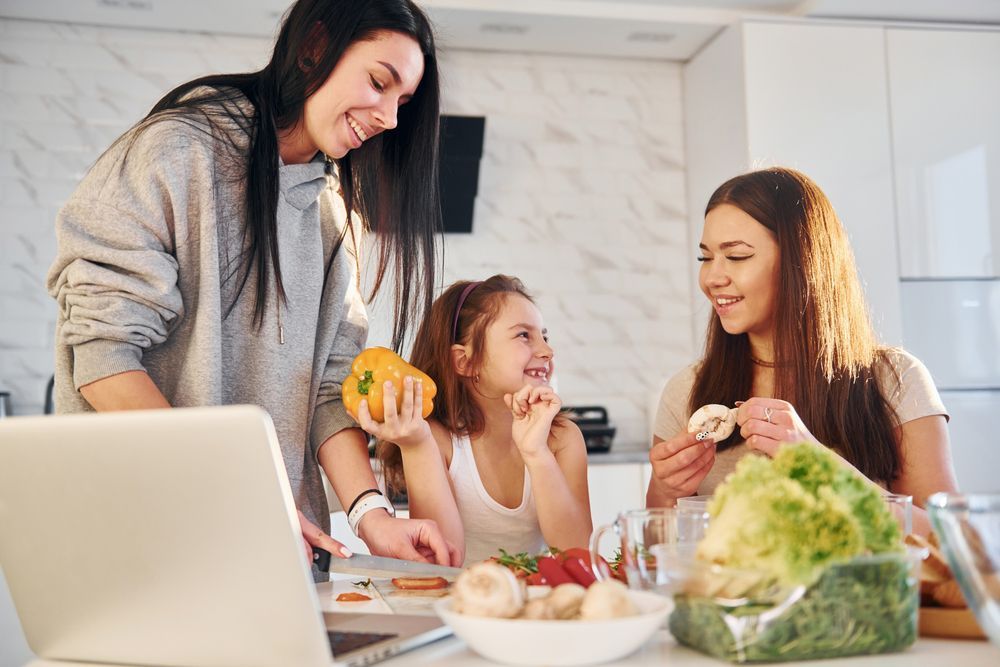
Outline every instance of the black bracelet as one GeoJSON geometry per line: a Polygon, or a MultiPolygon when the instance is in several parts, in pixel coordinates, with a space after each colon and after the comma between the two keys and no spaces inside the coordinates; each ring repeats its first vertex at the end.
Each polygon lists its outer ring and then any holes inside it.
{"type": "Polygon", "coordinates": [[[376,488],[372,488],[361,492],[354,500],[350,505],[347,511],[348,516],[351,513],[357,504],[364,496],[374,493],[379,495],[383,495],[380,489],[376,488]]]}

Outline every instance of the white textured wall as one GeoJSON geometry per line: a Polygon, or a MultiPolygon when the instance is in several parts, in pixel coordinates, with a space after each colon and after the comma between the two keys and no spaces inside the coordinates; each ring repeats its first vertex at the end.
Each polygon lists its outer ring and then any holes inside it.
{"type": "MultiPolygon", "coordinates": [[[[647,439],[648,410],[666,377],[694,357],[689,285],[694,251],[687,238],[680,65],[662,62],[471,52],[443,53],[444,113],[486,116],[486,138],[473,235],[446,237],[444,279],[481,278],[500,271],[519,276],[537,296],[556,350],[560,391],[566,404],[606,404],[620,428],[619,444],[637,444],[647,439]]],[[[100,152],[172,86],[204,73],[255,69],[269,56],[270,42],[264,39],[0,20],[0,390],[11,390],[16,413],[39,412],[51,365],[55,304],[44,291],[44,275],[55,251],[53,224],[56,211],[100,152]]],[[[388,310],[378,301],[372,309],[372,342],[386,342],[388,310]]]]}

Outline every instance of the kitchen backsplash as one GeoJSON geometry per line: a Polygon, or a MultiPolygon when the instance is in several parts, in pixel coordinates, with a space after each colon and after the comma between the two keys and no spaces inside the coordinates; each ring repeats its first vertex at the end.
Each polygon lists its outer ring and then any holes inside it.
{"type": "MultiPolygon", "coordinates": [[[[442,53],[443,113],[486,116],[486,134],[472,234],[446,236],[443,281],[483,277],[499,272],[517,275],[538,298],[556,353],[558,388],[566,405],[605,404],[618,428],[617,447],[648,442],[651,411],[665,379],[695,357],[690,296],[694,251],[686,230],[681,65],[666,62],[456,51],[442,53]]],[[[44,289],[44,276],[55,252],[54,216],[94,159],[171,87],[203,73],[257,69],[270,52],[268,39],[99,27],[0,19],[0,343],[0,390],[10,390],[15,414],[40,413],[51,366],[56,305],[44,289]]],[[[387,343],[390,310],[380,298],[373,305],[370,343],[387,343]]]]}

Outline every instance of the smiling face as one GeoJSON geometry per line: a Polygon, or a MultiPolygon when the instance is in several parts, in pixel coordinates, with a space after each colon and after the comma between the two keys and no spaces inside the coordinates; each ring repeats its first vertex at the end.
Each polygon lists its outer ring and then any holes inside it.
{"type": "Polygon", "coordinates": [[[748,333],[752,338],[771,340],[774,332],[778,290],[779,268],[779,247],[772,232],[739,208],[728,204],[723,204],[712,209],[706,216],[701,243],[699,285],[712,304],[725,331],[730,334],[748,333]]]}
{"type": "Polygon", "coordinates": [[[298,124],[279,139],[281,157],[286,164],[308,162],[319,150],[331,158],[339,159],[377,134],[396,127],[398,107],[413,97],[423,75],[424,59],[418,43],[411,36],[391,31],[382,31],[375,34],[373,39],[356,41],[348,47],[324,83],[305,101],[303,115],[298,124]]]}
{"type": "Polygon", "coordinates": [[[530,300],[519,294],[512,293],[505,296],[501,311],[485,331],[484,359],[479,374],[479,389],[489,396],[516,392],[526,384],[547,385],[553,373],[553,351],[547,341],[547,331],[544,327],[539,309],[530,300]]]}

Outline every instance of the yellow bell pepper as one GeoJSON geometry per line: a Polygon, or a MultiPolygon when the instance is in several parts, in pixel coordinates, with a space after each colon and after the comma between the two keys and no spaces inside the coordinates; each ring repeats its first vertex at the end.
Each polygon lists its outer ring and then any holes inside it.
{"type": "Polygon", "coordinates": [[[397,413],[401,409],[403,397],[403,381],[406,375],[422,381],[422,417],[427,418],[433,410],[433,399],[436,394],[436,385],[430,377],[405,361],[392,350],[382,347],[374,347],[363,350],[353,361],[350,374],[342,385],[342,399],[346,409],[354,418],[358,419],[358,406],[362,400],[367,400],[369,412],[376,422],[384,422],[384,382],[392,381],[395,391],[397,413]]]}

